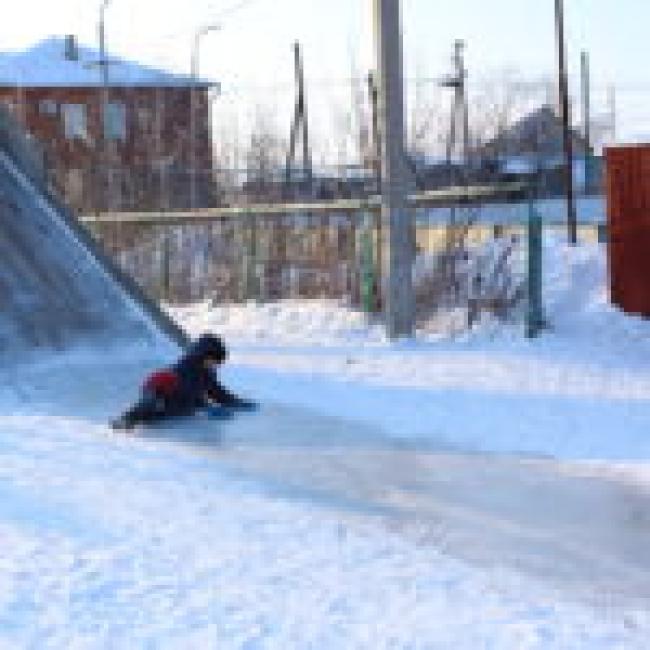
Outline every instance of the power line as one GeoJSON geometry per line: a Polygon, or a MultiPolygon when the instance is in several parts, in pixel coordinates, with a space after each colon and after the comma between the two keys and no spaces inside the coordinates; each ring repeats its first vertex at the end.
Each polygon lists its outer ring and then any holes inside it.
{"type": "Polygon", "coordinates": [[[239,11],[249,5],[260,0],[239,0],[241,1],[233,5],[222,12],[219,13],[217,17],[226,17],[238,12],[239,11]]]}

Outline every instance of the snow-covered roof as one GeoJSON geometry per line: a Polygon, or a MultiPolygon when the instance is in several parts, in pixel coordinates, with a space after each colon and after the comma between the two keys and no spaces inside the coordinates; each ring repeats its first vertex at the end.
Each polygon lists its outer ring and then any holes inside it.
{"type": "MultiPolygon", "coordinates": [[[[0,53],[0,87],[14,86],[37,87],[90,87],[102,85],[99,50],[76,44],[78,59],[73,61],[66,57],[66,39],[62,37],[51,37],[38,43],[25,51],[0,53]]],[[[186,87],[191,86],[207,87],[218,86],[218,83],[202,79],[195,79],[188,75],[177,74],[116,57],[109,53],[108,58],[109,73],[108,78],[110,86],[186,87]]]]}
{"type": "MultiPolygon", "coordinates": [[[[527,175],[533,175],[542,170],[549,170],[558,169],[565,164],[564,157],[559,155],[546,157],[530,156],[525,156],[505,156],[500,159],[500,168],[502,172],[510,174],[527,175]]],[[[574,183],[579,187],[584,187],[587,170],[587,164],[585,156],[576,156],[573,161],[573,169],[574,183]]],[[[598,165],[598,159],[592,158],[592,165],[598,165]]]]}

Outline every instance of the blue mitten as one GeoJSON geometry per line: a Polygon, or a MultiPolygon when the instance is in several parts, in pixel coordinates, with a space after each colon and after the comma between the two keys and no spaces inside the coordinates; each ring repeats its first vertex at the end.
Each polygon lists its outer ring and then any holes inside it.
{"type": "Polygon", "coordinates": [[[219,405],[212,405],[205,408],[205,412],[209,418],[214,419],[226,419],[231,418],[234,414],[233,409],[219,405]]]}

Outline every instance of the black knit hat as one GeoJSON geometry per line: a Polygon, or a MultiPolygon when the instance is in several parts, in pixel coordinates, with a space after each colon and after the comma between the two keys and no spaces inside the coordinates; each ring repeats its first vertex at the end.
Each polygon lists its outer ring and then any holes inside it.
{"type": "Polygon", "coordinates": [[[204,334],[192,345],[191,350],[192,357],[202,360],[208,358],[214,359],[216,362],[221,363],[225,361],[227,357],[227,350],[221,338],[215,335],[209,334],[204,334]]]}

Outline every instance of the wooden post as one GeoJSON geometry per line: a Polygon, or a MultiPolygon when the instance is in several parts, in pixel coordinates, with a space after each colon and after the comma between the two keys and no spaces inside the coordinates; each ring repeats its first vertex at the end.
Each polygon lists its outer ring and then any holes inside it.
{"type": "Polygon", "coordinates": [[[584,166],[584,190],[585,194],[590,194],[593,186],[592,180],[593,174],[593,163],[591,139],[591,97],[590,80],[589,57],[588,52],[584,51],[581,54],[581,75],[582,97],[583,134],[585,143],[584,166]]]}
{"type": "Polygon", "coordinates": [[[374,0],[375,43],[377,58],[379,101],[379,125],[381,141],[382,173],[381,216],[384,234],[382,245],[386,267],[383,277],[384,310],[388,337],[392,340],[412,336],[414,329],[414,301],[412,277],[413,251],[411,214],[407,207],[404,138],[404,109],[402,55],[402,41],[399,0],[374,0]]]}
{"type": "Polygon", "coordinates": [[[563,0],[555,0],[556,33],[558,52],[558,63],[559,93],[563,134],[565,161],[564,170],[567,211],[568,242],[572,245],[577,245],[577,221],[573,177],[573,146],[571,128],[569,95],[566,62],[566,49],[564,25],[564,15],[563,0]]]}
{"type": "Polygon", "coordinates": [[[286,160],[285,181],[288,189],[291,182],[291,173],[295,155],[295,151],[299,130],[302,129],[302,154],[303,176],[301,185],[311,194],[312,189],[313,175],[311,153],[309,142],[309,133],[303,64],[300,43],[294,42],[294,62],[296,82],[296,104],[290,134],[289,148],[286,160]]]}
{"type": "Polygon", "coordinates": [[[381,163],[380,140],[378,120],[378,96],[376,82],[374,75],[370,72],[367,78],[370,104],[371,114],[371,154],[372,167],[375,178],[376,190],[377,194],[381,192],[381,163]]]}

